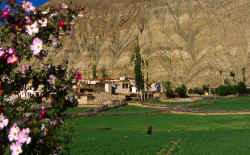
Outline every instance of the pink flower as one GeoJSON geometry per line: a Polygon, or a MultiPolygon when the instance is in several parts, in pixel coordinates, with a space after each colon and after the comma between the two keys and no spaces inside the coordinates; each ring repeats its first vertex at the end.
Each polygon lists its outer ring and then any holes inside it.
{"type": "Polygon", "coordinates": [[[4,49],[0,47],[0,57],[2,57],[5,53],[4,49]]]}
{"type": "Polygon", "coordinates": [[[35,34],[39,32],[39,30],[37,22],[34,22],[33,24],[25,26],[26,28],[26,32],[30,35],[32,35],[34,33],[35,34]]]}
{"type": "Polygon", "coordinates": [[[43,47],[43,41],[41,39],[37,38],[36,37],[33,41],[33,43],[30,47],[33,52],[34,55],[38,55],[42,49],[43,47]]]}
{"type": "Polygon", "coordinates": [[[10,155],[20,155],[18,154],[22,153],[22,144],[18,142],[14,143],[12,143],[10,147],[10,149],[12,152],[12,154],[10,155]]]}
{"type": "Polygon", "coordinates": [[[9,132],[8,138],[10,142],[16,140],[18,140],[19,136],[18,137],[20,129],[19,128],[16,123],[12,126],[12,127],[9,132]]]}
{"type": "Polygon", "coordinates": [[[76,78],[77,80],[81,80],[82,78],[82,74],[81,73],[77,73],[76,78]]]}
{"type": "Polygon", "coordinates": [[[60,20],[58,23],[59,27],[63,27],[65,23],[63,20],[60,20]]]}
{"type": "Polygon", "coordinates": [[[7,63],[10,64],[16,64],[19,58],[17,57],[19,56],[12,55],[7,58],[7,63]]]}
{"type": "Polygon", "coordinates": [[[32,22],[29,16],[25,16],[26,22],[27,24],[31,24],[32,22]]]}
{"type": "Polygon", "coordinates": [[[7,53],[11,55],[15,53],[15,49],[11,48],[10,47],[7,51],[7,53]]]}
{"type": "Polygon", "coordinates": [[[24,129],[23,130],[19,132],[18,137],[18,142],[22,144],[24,143],[29,144],[31,142],[31,138],[27,135],[30,133],[30,129],[28,128],[24,129]]]}
{"type": "Polygon", "coordinates": [[[8,121],[10,120],[6,119],[1,113],[0,118],[0,130],[1,130],[8,125],[8,121]]]}
{"type": "Polygon", "coordinates": [[[69,7],[64,3],[60,3],[59,6],[60,8],[64,8],[65,9],[69,7]]]}
{"type": "Polygon", "coordinates": [[[73,67],[72,68],[72,72],[74,73],[78,73],[78,69],[73,67]]]}
{"type": "Polygon", "coordinates": [[[43,117],[46,115],[46,110],[44,109],[42,109],[41,114],[43,117]]]}
{"type": "Polygon", "coordinates": [[[7,18],[10,14],[10,10],[5,10],[2,15],[1,17],[3,18],[7,18]]]}
{"type": "Polygon", "coordinates": [[[24,78],[26,77],[25,73],[28,68],[29,70],[30,65],[28,64],[26,64],[23,66],[22,67],[19,71],[22,75],[23,79],[24,78]]]}
{"type": "Polygon", "coordinates": [[[55,47],[57,47],[57,38],[53,38],[52,45],[55,47]]]}
{"type": "Polygon", "coordinates": [[[36,10],[35,9],[35,8],[32,4],[32,3],[28,1],[29,2],[25,1],[24,1],[22,6],[25,11],[28,12],[36,10]]]}

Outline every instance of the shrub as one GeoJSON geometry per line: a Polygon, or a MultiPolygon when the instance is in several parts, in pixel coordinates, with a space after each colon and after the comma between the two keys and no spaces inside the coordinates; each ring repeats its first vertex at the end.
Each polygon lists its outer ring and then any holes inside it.
{"type": "Polygon", "coordinates": [[[204,95],[204,90],[200,88],[194,88],[193,93],[195,94],[204,95]]]}
{"type": "Polygon", "coordinates": [[[223,96],[235,94],[237,93],[237,86],[231,85],[220,85],[220,86],[216,88],[215,93],[220,96],[223,96]]]}
{"type": "Polygon", "coordinates": [[[175,91],[178,95],[178,96],[182,98],[187,97],[187,89],[185,85],[183,84],[179,87],[177,87],[175,91]]]}
{"type": "Polygon", "coordinates": [[[175,97],[175,94],[172,88],[171,82],[169,81],[167,81],[163,83],[163,86],[165,90],[165,93],[166,97],[173,98],[175,97]]]}
{"type": "Polygon", "coordinates": [[[237,87],[237,91],[239,95],[243,95],[248,93],[248,92],[245,82],[242,82],[242,81],[238,83],[237,87]]]}
{"type": "MultiPolygon", "coordinates": [[[[76,85],[82,77],[78,70],[73,68],[69,70],[67,61],[62,65],[55,66],[51,64],[46,64],[44,61],[47,56],[48,49],[53,49],[58,47],[57,40],[61,38],[66,34],[70,34],[73,26],[74,19],[77,15],[75,11],[69,8],[64,4],[57,8],[43,9],[45,8],[36,8],[29,2],[22,0],[23,4],[15,1],[5,0],[5,4],[9,7],[1,7],[0,14],[1,31],[0,32],[0,123],[0,154],[67,154],[62,150],[67,150],[66,146],[69,142],[70,136],[67,132],[62,116],[67,107],[76,104],[73,93],[73,85],[76,85]],[[37,58],[41,66],[36,68],[28,64],[21,66],[21,62],[28,62],[32,58],[37,58]]],[[[2,5],[2,0],[0,0],[0,5],[2,5]]]]}
{"type": "Polygon", "coordinates": [[[202,86],[203,94],[206,92],[209,92],[209,85],[204,85],[202,86]]]}
{"type": "Polygon", "coordinates": [[[194,92],[194,91],[191,87],[188,91],[189,94],[193,94],[194,92]]]}

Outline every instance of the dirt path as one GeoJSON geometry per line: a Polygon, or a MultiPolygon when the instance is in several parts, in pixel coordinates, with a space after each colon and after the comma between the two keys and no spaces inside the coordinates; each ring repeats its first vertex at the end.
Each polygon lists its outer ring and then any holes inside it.
{"type": "Polygon", "coordinates": [[[189,112],[173,111],[169,111],[170,114],[174,114],[189,115],[250,115],[250,111],[244,111],[240,112],[242,111],[228,112],[189,112]]]}
{"type": "Polygon", "coordinates": [[[213,102],[205,102],[193,104],[181,105],[174,105],[154,104],[145,104],[134,102],[130,102],[128,103],[124,103],[124,105],[105,107],[107,108],[94,108],[90,110],[82,112],[68,114],[64,117],[67,118],[77,117],[86,116],[103,116],[110,115],[114,116],[125,115],[132,115],[151,114],[167,113],[170,114],[189,115],[201,115],[205,116],[210,115],[250,115],[250,111],[237,111],[213,110],[202,110],[192,109],[192,107],[198,106],[206,104],[216,104],[213,102]],[[127,106],[125,105],[133,106],[156,109],[151,111],[131,112],[112,112],[106,113],[105,111],[122,106],[127,106]]]}
{"type": "Polygon", "coordinates": [[[160,109],[161,111],[160,113],[164,112],[166,113],[173,114],[190,115],[250,115],[250,111],[222,111],[224,110],[219,111],[215,111],[209,110],[211,111],[199,110],[194,110],[190,107],[193,107],[206,104],[216,104],[212,102],[209,103],[201,103],[185,105],[181,105],[171,106],[159,104],[148,104],[132,103],[128,103],[128,105],[141,107],[150,108],[160,109]]]}

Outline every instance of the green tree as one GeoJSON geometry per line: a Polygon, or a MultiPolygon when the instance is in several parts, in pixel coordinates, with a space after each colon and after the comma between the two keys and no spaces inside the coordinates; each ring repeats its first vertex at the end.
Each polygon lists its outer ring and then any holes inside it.
{"type": "Polygon", "coordinates": [[[101,69],[102,78],[108,78],[108,74],[106,73],[106,69],[104,65],[101,69]]]}
{"type": "Polygon", "coordinates": [[[246,81],[246,68],[244,66],[242,69],[242,79],[245,84],[246,81]]]}
{"type": "Polygon", "coordinates": [[[144,91],[144,76],[142,71],[143,61],[143,60],[140,53],[140,47],[138,42],[138,38],[137,41],[137,43],[135,49],[135,59],[134,64],[135,62],[134,66],[135,80],[137,90],[142,94],[144,91]]]}
{"type": "Polygon", "coordinates": [[[96,72],[97,65],[95,63],[92,67],[92,75],[93,79],[97,79],[98,78],[97,75],[97,70],[96,72]]]}

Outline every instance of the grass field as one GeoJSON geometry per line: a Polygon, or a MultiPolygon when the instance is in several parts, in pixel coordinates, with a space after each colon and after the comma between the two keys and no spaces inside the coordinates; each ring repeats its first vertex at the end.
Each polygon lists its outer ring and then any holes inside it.
{"type": "Polygon", "coordinates": [[[75,126],[75,132],[73,133],[72,154],[77,155],[148,155],[153,155],[155,154],[168,145],[171,140],[180,140],[180,150],[174,154],[181,155],[219,155],[223,154],[232,155],[245,155],[250,153],[250,116],[246,115],[242,116],[193,116],[161,114],[154,114],[150,115],[139,115],[117,116],[100,116],[75,118],[67,122],[75,126]],[[153,136],[146,136],[146,130],[149,125],[153,125],[153,136]]]}
{"type": "MultiPolygon", "coordinates": [[[[83,117],[66,120],[70,125],[74,127],[72,150],[72,155],[154,155],[162,150],[167,148],[171,141],[175,141],[180,140],[180,148],[178,152],[172,153],[175,155],[220,155],[224,154],[229,155],[243,155],[250,154],[250,115],[235,115],[213,116],[176,115],[164,114],[141,114],[139,115],[103,116],[83,117]],[[153,126],[153,132],[152,136],[148,136],[146,132],[149,125],[153,126]]],[[[250,97],[236,97],[238,98],[218,99],[216,100],[216,104],[204,105],[197,107],[201,109],[218,110],[250,110],[250,97]]],[[[132,106],[125,106],[105,112],[132,112],[151,111],[156,109],[136,107],[132,106]]],[[[74,108],[69,111],[72,112],[76,112],[89,109],[87,108],[74,108]]],[[[178,105],[181,103],[177,103],[174,105],[178,105]]]]}
{"type": "Polygon", "coordinates": [[[244,96],[246,97],[229,98],[221,99],[216,99],[216,104],[204,105],[203,105],[196,107],[195,108],[207,110],[225,110],[229,111],[231,110],[235,111],[244,110],[250,110],[250,97],[248,96],[244,96]]]}
{"type": "Polygon", "coordinates": [[[152,99],[154,100],[145,101],[144,103],[158,104],[162,104],[170,106],[183,105],[196,104],[194,103],[208,102],[212,100],[213,99],[203,99],[192,102],[165,102],[158,99],[152,99]]]}
{"type": "Polygon", "coordinates": [[[155,111],[159,109],[149,108],[144,108],[133,106],[122,106],[124,107],[120,107],[118,108],[112,109],[106,112],[106,113],[115,112],[136,112],[151,111],[155,111]]]}

